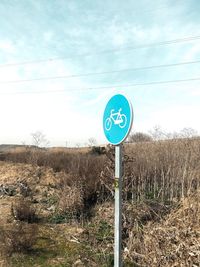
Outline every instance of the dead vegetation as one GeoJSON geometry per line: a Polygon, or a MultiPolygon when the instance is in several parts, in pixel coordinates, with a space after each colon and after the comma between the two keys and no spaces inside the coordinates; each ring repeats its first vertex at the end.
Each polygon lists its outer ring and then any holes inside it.
{"type": "MultiPolygon", "coordinates": [[[[4,248],[15,232],[10,230],[17,223],[25,226],[26,231],[20,233],[26,240],[29,232],[36,233],[36,248],[38,243],[43,242],[42,236],[31,230],[31,225],[37,224],[40,228],[49,223],[53,229],[58,224],[63,225],[68,229],[73,225],[83,228],[79,234],[71,238],[73,245],[80,246],[86,256],[84,266],[90,266],[106,267],[113,266],[113,230],[114,168],[114,148],[110,147],[101,150],[92,148],[86,151],[55,150],[50,151],[40,149],[32,151],[29,149],[7,152],[0,156],[5,162],[0,162],[1,199],[13,204],[9,210],[13,217],[7,216],[9,224],[8,231],[2,230],[1,241],[4,248]]],[[[185,266],[197,267],[200,261],[200,249],[199,228],[200,222],[199,209],[200,167],[200,139],[187,139],[125,144],[123,162],[124,166],[123,181],[123,248],[124,266],[166,267],[185,266]]],[[[54,250],[58,247],[64,254],[71,249],[70,245],[66,248],[63,240],[55,244],[53,240],[49,241],[54,250]]],[[[81,259],[74,255],[70,256],[71,267],[76,262],[80,263],[81,259]]],[[[24,246],[24,251],[30,250],[34,242],[30,245],[24,246]]],[[[5,223],[5,214],[0,213],[1,221],[5,223]]],[[[23,253],[23,244],[19,252],[12,248],[8,250],[23,253]]],[[[58,232],[58,237],[67,238],[67,234],[63,236],[58,232]]],[[[71,253],[78,253],[74,246],[71,253]]],[[[70,261],[64,257],[63,262],[70,261]]],[[[15,228],[20,231],[21,227],[15,228]]],[[[4,209],[0,206],[0,211],[4,209]]]]}
{"type": "Polygon", "coordinates": [[[130,230],[130,237],[127,243],[128,252],[125,256],[136,262],[141,266],[150,266],[154,267],[161,266],[199,266],[200,260],[200,200],[199,191],[194,194],[182,200],[177,208],[159,222],[150,222],[145,226],[143,228],[139,227],[138,231],[130,230]]]}
{"type": "Polygon", "coordinates": [[[37,238],[38,229],[38,225],[36,224],[29,224],[18,221],[7,225],[1,226],[0,237],[0,242],[1,254],[5,256],[10,256],[14,253],[26,253],[32,250],[34,245],[35,245],[37,238]]]}
{"type": "Polygon", "coordinates": [[[20,198],[17,202],[13,203],[12,202],[11,209],[11,214],[15,220],[22,221],[29,223],[34,223],[38,222],[39,219],[37,214],[36,213],[36,208],[33,207],[30,201],[23,199],[25,198],[20,198]]]}

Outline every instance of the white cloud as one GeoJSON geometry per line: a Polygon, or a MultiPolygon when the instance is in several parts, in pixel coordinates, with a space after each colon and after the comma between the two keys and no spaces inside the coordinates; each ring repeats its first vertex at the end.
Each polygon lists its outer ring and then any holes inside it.
{"type": "Polygon", "coordinates": [[[16,49],[13,43],[9,40],[0,40],[0,50],[2,50],[2,52],[11,54],[15,53],[16,49]]]}
{"type": "Polygon", "coordinates": [[[186,105],[178,105],[178,104],[175,106],[169,106],[166,108],[160,109],[150,111],[148,115],[147,113],[147,118],[141,123],[138,122],[138,128],[144,129],[146,131],[153,128],[155,125],[159,125],[164,129],[169,132],[179,131],[184,128],[186,127],[190,127],[198,131],[200,131],[200,127],[198,123],[199,119],[200,110],[200,106],[186,105]]]}
{"type": "MultiPolygon", "coordinates": [[[[11,81],[16,80],[20,78],[18,71],[18,69],[11,67],[7,68],[9,67],[0,67],[0,82],[9,81],[11,81]]],[[[1,85],[0,87],[2,88],[5,85],[1,85]]]]}
{"type": "Polygon", "coordinates": [[[197,87],[192,90],[191,91],[191,95],[195,96],[197,96],[195,97],[200,96],[200,86],[198,85],[197,87]]]}
{"type": "Polygon", "coordinates": [[[109,90],[105,90],[104,92],[100,92],[95,98],[95,95],[92,96],[92,99],[91,99],[87,101],[83,104],[83,107],[88,107],[93,106],[98,104],[109,97],[111,97],[113,94],[115,90],[116,89],[110,89],[112,90],[107,91],[109,90]]]}
{"type": "Polygon", "coordinates": [[[44,41],[48,42],[51,41],[54,36],[54,33],[52,31],[48,31],[44,33],[44,41]]]}
{"type": "Polygon", "coordinates": [[[193,44],[191,48],[190,48],[184,53],[183,58],[186,61],[190,61],[195,59],[197,59],[195,58],[199,56],[200,58],[200,43],[196,42],[198,43],[193,44]]]}
{"type": "Polygon", "coordinates": [[[121,23],[118,21],[117,20],[117,16],[112,22],[112,23],[108,29],[108,34],[111,39],[114,46],[119,47],[124,46],[122,45],[127,45],[127,43],[133,42],[138,43],[142,42],[146,37],[147,33],[146,30],[139,25],[133,25],[127,22],[125,23],[121,23]]]}

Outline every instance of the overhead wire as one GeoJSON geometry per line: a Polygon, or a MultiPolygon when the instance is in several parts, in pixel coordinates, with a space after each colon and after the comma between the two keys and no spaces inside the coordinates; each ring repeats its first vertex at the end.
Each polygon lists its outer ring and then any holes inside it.
{"type": "Polygon", "coordinates": [[[196,64],[200,63],[200,59],[195,61],[181,62],[169,64],[165,64],[148,66],[142,67],[130,68],[118,70],[109,71],[97,72],[84,73],[80,74],[69,75],[55,76],[43,77],[27,79],[23,79],[6,81],[0,81],[0,84],[4,84],[21,83],[30,82],[41,81],[50,80],[65,79],[74,78],[91,76],[100,75],[110,74],[127,72],[131,72],[143,70],[154,69],[163,68],[167,68],[181,66],[187,65],[196,64]]]}
{"type": "Polygon", "coordinates": [[[138,83],[127,84],[117,85],[113,85],[96,87],[74,88],[70,88],[59,90],[32,91],[24,91],[6,92],[0,92],[1,96],[3,94],[31,94],[46,93],[50,93],[54,92],[58,93],[60,92],[77,91],[99,90],[107,89],[122,88],[122,89],[124,88],[140,86],[144,86],[157,85],[163,84],[180,83],[198,81],[200,81],[200,77],[195,77],[193,78],[183,79],[165,80],[161,81],[157,81],[138,83]]]}
{"type": "Polygon", "coordinates": [[[156,46],[162,46],[174,44],[178,44],[179,43],[193,41],[198,40],[200,39],[200,35],[196,35],[198,36],[192,36],[181,38],[175,39],[159,42],[157,42],[146,44],[134,46],[128,46],[121,48],[116,48],[105,50],[95,52],[91,53],[80,54],[69,56],[56,57],[54,58],[41,59],[26,61],[18,62],[14,63],[10,63],[0,64],[0,68],[4,67],[8,67],[24,65],[33,64],[38,64],[47,62],[51,62],[63,60],[73,58],[80,57],[84,57],[98,55],[103,54],[120,52],[134,50],[140,49],[153,47],[156,46]]]}

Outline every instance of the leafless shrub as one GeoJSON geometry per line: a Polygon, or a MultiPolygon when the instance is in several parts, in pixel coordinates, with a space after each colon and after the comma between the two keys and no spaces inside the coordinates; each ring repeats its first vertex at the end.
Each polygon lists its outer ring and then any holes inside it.
{"type": "Polygon", "coordinates": [[[148,199],[156,199],[163,202],[178,200],[188,195],[199,188],[200,182],[200,169],[199,165],[200,159],[200,140],[196,139],[183,139],[179,140],[174,140],[150,142],[151,143],[130,145],[126,147],[125,154],[130,155],[124,167],[125,168],[124,177],[124,199],[127,200],[138,201],[148,199]]]}
{"type": "Polygon", "coordinates": [[[33,249],[33,247],[36,242],[38,230],[38,226],[34,224],[30,224],[19,222],[18,222],[11,225],[4,226],[1,226],[0,237],[0,243],[1,253],[9,256],[16,252],[23,253],[25,253],[33,249]]]}
{"type": "Polygon", "coordinates": [[[11,210],[11,214],[15,219],[20,221],[24,221],[28,223],[33,223],[38,221],[38,216],[36,214],[36,209],[31,206],[31,203],[26,200],[26,202],[24,199],[20,199],[17,203],[12,203],[11,210]]]}
{"type": "Polygon", "coordinates": [[[68,173],[64,175],[62,179],[59,183],[62,191],[63,192],[60,197],[60,204],[65,203],[63,206],[67,207],[68,213],[72,206],[76,214],[75,209],[77,210],[78,216],[83,215],[87,217],[91,215],[89,215],[92,208],[96,203],[98,197],[98,193],[100,188],[100,181],[99,179],[104,160],[103,160],[102,156],[96,156],[89,154],[83,155],[77,155],[74,161],[70,162],[70,169],[68,173]]]}
{"type": "Polygon", "coordinates": [[[153,141],[153,138],[148,134],[140,132],[138,132],[130,134],[129,138],[128,136],[128,141],[129,143],[142,142],[148,142],[153,141]]]}
{"type": "MultiPolygon", "coordinates": [[[[123,161],[124,165],[123,182],[123,196],[124,200],[139,201],[147,199],[155,199],[164,202],[178,200],[196,190],[200,185],[200,169],[199,165],[200,157],[200,139],[196,138],[185,138],[173,139],[161,141],[162,140],[142,143],[125,144],[123,151],[123,161]]],[[[106,150],[104,155],[93,154],[90,152],[82,152],[75,149],[71,151],[65,149],[56,151],[38,150],[36,161],[39,166],[47,166],[53,168],[54,171],[58,172],[62,171],[68,174],[71,178],[67,177],[67,185],[72,186],[74,183],[82,187],[84,202],[91,206],[97,200],[101,202],[113,199],[114,193],[114,149],[111,147],[106,150]]],[[[23,162],[23,160],[27,163],[28,160],[26,151],[19,155],[15,154],[9,155],[10,160],[23,162]]],[[[156,129],[158,140],[162,130],[156,129]]]]}
{"type": "Polygon", "coordinates": [[[80,217],[84,208],[83,195],[83,193],[80,187],[78,186],[74,186],[68,187],[70,186],[65,185],[60,196],[57,209],[58,209],[57,212],[61,214],[66,214],[66,217],[69,219],[76,219],[80,217]]]}

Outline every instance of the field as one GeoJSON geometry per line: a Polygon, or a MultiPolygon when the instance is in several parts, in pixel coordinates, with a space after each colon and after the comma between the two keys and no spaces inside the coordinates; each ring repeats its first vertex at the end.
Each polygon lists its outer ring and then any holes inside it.
{"type": "MultiPolygon", "coordinates": [[[[0,153],[0,252],[0,266],[31,266],[108,267],[113,266],[113,233],[114,199],[114,149],[111,145],[105,148],[99,147],[93,147],[86,149],[68,149],[64,148],[42,149],[35,147],[21,147],[6,149],[0,153]]],[[[173,267],[178,266],[187,267],[200,267],[200,139],[188,138],[163,141],[154,141],[125,144],[123,148],[123,236],[123,257],[124,267],[173,267]]]]}

